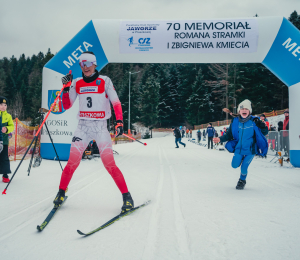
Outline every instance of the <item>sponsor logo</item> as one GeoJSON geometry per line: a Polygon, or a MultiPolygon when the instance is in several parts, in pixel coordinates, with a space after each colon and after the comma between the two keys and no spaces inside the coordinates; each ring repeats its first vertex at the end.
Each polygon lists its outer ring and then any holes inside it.
{"type": "Polygon", "coordinates": [[[54,106],[51,112],[51,113],[56,114],[61,114],[65,112],[66,110],[64,109],[61,96],[58,96],[61,90],[48,90],[48,108],[50,109],[52,104],[54,106]],[[53,104],[57,97],[59,98],[58,99],[54,105],[53,104]]]}
{"type": "Polygon", "coordinates": [[[90,112],[80,111],[79,117],[84,118],[93,118],[100,119],[105,118],[105,111],[90,112]]]}
{"type": "Polygon", "coordinates": [[[133,37],[133,36],[127,39],[128,43],[129,41],[129,47],[131,47],[133,45],[135,45],[149,47],[151,45],[151,41],[150,43],[151,38],[140,38],[138,39],[138,43],[135,43],[133,37]]]}
{"type": "Polygon", "coordinates": [[[128,43],[129,41],[129,46],[132,47],[130,46],[138,43],[134,43],[133,40],[133,36],[127,39],[128,43]]]}
{"type": "Polygon", "coordinates": [[[128,28],[127,26],[127,31],[152,31],[157,30],[157,27],[155,26],[129,26],[128,28]]]}
{"type": "Polygon", "coordinates": [[[67,121],[68,120],[47,120],[46,123],[48,126],[68,126],[67,121]]]}
{"type": "MultiPolygon", "coordinates": [[[[94,86],[96,87],[81,87],[80,89],[80,93],[82,93],[80,94],[89,92],[96,93],[98,92],[98,86],[94,86]]],[[[97,82],[96,84],[98,85],[97,82]]]]}
{"type": "Polygon", "coordinates": [[[74,136],[72,140],[72,142],[74,142],[79,141],[77,142],[82,141],[82,139],[78,137],[76,137],[74,136]]]}
{"type": "Polygon", "coordinates": [[[146,45],[150,45],[150,38],[139,38],[138,43],[139,41],[140,46],[146,45]]]}

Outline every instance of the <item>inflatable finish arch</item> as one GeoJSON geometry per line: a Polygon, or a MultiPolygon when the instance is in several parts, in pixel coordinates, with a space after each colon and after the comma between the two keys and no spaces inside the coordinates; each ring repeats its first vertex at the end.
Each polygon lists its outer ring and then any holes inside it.
{"type": "MultiPolygon", "coordinates": [[[[81,76],[81,70],[78,64],[78,58],[83,51],[92,51],[96,54],[99,71],[108,63],[253,63],[262,63],[289,87],[290,127],[290,159],[293,166],[300,167],[300,123],[298,102],[300,101],[300,31],[286,19],[282,17],[272,17],[268,18],[245,18],[205,20],[138,21],[114,20],[92,20],[46,64],[43,70],[42,107],[49,108],[61,87],[61,77],[72,70],[74,77],[81,76]]],[[[60,101],[48,118],[47,123],[60,157],[63,161],[68,159],[72,137],[77,125],[78,101],[73,106],[70,110],[65,111],[60,101]]],[[[41,141],[41,154],[43,158],[53,159],[55,154],[49,138],[44,130],[41,141]]]]}

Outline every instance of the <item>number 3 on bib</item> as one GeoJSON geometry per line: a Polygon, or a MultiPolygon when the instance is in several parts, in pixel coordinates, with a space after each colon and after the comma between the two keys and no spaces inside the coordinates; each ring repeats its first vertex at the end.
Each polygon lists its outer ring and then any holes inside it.
{"type": "Polygon", "coordinates": [[[87,107],[90,108],[92,107],[92,98],[91,97],[87,97],[87,102],[88,100],[87,107]]]}

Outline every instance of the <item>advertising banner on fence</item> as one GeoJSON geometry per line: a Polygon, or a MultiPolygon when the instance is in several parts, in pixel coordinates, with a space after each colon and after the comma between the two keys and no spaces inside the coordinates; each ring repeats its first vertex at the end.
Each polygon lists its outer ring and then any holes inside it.
{"type": "Polygon", "coordinates": [[[249,19],[237,19],[215,20],[161,21],[120,21],[119,49],[120,53],[252,53],[257,51],[258,37],[258,24],[254,17],[249,19]]]}

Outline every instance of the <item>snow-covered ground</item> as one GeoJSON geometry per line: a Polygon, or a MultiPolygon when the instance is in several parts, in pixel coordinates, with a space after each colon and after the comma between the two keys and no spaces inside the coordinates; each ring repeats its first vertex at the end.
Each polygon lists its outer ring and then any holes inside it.
{"type": "MultiPolygon", "coordinates": [[[[163,137],[143,140],[149,144],[145,147],[138,143],[130,143],[114,146],[114,150],[120,152],[115,157],[117,164],[123,172],[136,206],[151,198],[151,203],[147,206],[107,228],[86,238],[80,236],[75,230],[79,229],[86,232],[99,226],[121,211],[122,197],[110,176],[105,170],[100,160],[82,161],[70,184],[67,201],[43,232],[37,232],[36,226],[41,224],[52,208],[52,202],[57,192],[61,173],[58,162],[43,160],[40,167],[32,169],[31,176],[27,176],[28,160],[24,162],[8,189],[6,195],[0,195],[0,259],[65,259],[106,259],[110,260],[179,259],[228,259],[232,260],[263,259],[299,259],[300,255],[299,239],[300,229],[300,170],[285,163],[283,167],[269,162],[271,158],[265,159],[254,159],[250,167],[245,190],[240,191],[235,189],[239,176],[239,169],[231,169],[232,155],[224,151],[210,150],[192,143],[183,138],[187,148],[175,149],[174,137],[169,133],[163,137]]],[[[17,162],[11,162],[13,171],[17,166],[17,162]]],[[[0,182],[0,189],[4,189],[6,184],[0,182]]]]}

